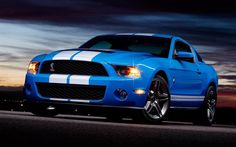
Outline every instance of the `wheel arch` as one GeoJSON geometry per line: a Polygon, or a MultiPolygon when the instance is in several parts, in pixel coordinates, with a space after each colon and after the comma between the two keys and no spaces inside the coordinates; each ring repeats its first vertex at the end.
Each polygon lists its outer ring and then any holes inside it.
{"type": "Polygon", "coordinates": [[[156,72],[155,76],[159,75],[160,76],[166,80],[167,84],[169,84],[168,78],[169,79],[165,71],[164,70],[160,70],[156,72]]]}
{"type": "Polygon", "coordinates": [[[216,83],[213,81],[211,81],[208,87],[211,86],[213,86],[216,90],[217,88],[216,83]]]}
{"type": "Polygon", "coordinates": [[[168,73],[164,70],[160,69],[162,70],[157,70],[152,73],[152,75],[149,79],[148,85],[147,89],[149,89],[151,85],[151,83],[154,77],[155,78],[157,76],[162,76],[160,77],[164,78],[167,83],[168,87],[170,86],[170,81],[169,80],[168,73]]]}
{"type": "Polygon", "coordinates": [[[206,88],[204,89],[203,94],[205,97],[207,93],[209,87],[212,86],[215,88],[216,92],[216,95],[218,93],[217,90],[218,92],[217,84],[214,80],[210,80],[212,81],[209,81],[206,88]]]}
{"type": "MultiPolygon", "coordinates": [[[[209,83],[207,88],[208,90],[208,87],[213,86],[215,89],[217,94],[217,83],[216,85],[215,81],[210,81],[210,83],[209,83]]],[[[207,91],[206,89],[206,91],[205,94],[207,91]]]]}

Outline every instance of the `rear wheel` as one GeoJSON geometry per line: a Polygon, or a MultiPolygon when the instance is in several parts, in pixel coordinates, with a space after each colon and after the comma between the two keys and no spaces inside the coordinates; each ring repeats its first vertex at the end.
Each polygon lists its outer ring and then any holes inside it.
{"type": "Polygon", "coordinates": [[[168,85],[164,78],[160,77],[162,76],[157,75],[152,81],[148,94],[147,101],[143,111],[142,112],[142,119],[143,117],[146,121],[154,123],[158,123],[165,119],[167,116],[169,110],[170,104],[170,95],[168,85]]]}
{"type": "Polygon", "coordinates": [[[209,86],[209,87],[206,94],[205,98],[204,103],[200,109],[199,108],[198,113],[196,119],[194,120],[194,124],[199,125],[205,125],[209,126],[212,125],[213,121],[214,121],[216,108],[217,98],[217,94],[216,90],[214,86],[209,86]]]}

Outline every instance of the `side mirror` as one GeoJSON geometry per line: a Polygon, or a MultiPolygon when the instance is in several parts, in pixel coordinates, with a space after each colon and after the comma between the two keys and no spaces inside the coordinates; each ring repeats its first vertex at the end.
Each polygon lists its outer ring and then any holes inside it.
{"type": "Polygon", "coordinates": [[[192,60],[193,62],[193,58],[194,58],[192,53],[188,52],[183,52],[181,51],[176,54],[178,55],[175,55],[175,58],[181,60],[192,60]]]}

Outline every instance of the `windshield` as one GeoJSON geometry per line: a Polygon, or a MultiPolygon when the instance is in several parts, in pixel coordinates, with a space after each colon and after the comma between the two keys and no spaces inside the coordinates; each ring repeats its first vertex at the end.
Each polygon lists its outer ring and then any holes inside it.
{"type": "Polygon", "coordinates": [[[165,38],[148,36],[134,36],[116,35],[108,35],[104,36],[99,36],[92,39],[87,42],[80,47],[81,48],[100,49],[109,49],[122,50],[136,52],[147,52],[152,54],[158,56],[166,58],[168,57],[170,45],[171,40],[169,38],[165,38]]]}

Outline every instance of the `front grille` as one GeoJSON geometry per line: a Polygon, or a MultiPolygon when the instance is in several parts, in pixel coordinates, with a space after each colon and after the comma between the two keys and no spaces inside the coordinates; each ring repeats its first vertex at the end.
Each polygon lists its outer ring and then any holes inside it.
{"type": "Polygon", "coordinates": [[[38,90],[39,94],[44,97],[53,98],[61,98],[76,99],[89,100],[93,99],[94,100],[98,100],[104,98],[106,88],[105,86],[101,86],[83,85],[78,85],[60,84],[41,83],[36,83],[38,90]]]}
{"type": "Polygon", "coordinates": [[[81,61],[65,60],[54,60],[50,61],[47,61],[43,62],[40,73],[51,74],[64,74],[79,75],[83,75],[100,76],[108,76],[108,74],[106,70],[102,64],[94,62],[81,61]]]}

